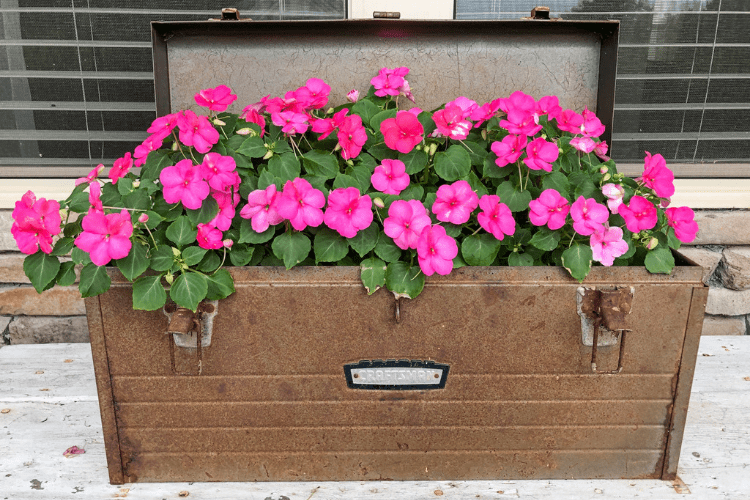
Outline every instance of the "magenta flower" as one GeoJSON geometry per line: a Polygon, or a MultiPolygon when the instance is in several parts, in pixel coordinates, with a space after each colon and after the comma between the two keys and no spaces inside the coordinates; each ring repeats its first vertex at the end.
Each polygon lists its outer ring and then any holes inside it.
{"type": "Polygon", "coordinates": [[[448,185],[446,184],[439,187],[436,195],[437,197],[432,207],[432,212],[436,215],[438,220],[458,225],[462,224],[468,221],[472,213],[477,207],[479,202],[477,194],[473,191],[469,183],[464,180],[460,180],[448,185]]]}
{"type": "Polygon", "coordinates": [[[430,276],[436,273],[442,275],[448,275],[453,268],[453,259],[458,255],[458,249],[456,241],[451,237],[446,234],[445,228],[439,225],[426,226],[422,231],[417,243],[418,262],[422,271],[426,276],[430,276]]]}
{"type": "Polygon", "coordinates": [[[553,189],[546,189],[540,195],[538,199],[529,202],[530,211],[529,216],[530,220],[534,225],[539,226],[547,225],[552,230],[556,230],[564,226],[570,208],[568,200],[561,196],[559,192],[553,189]]]}
{"type": "Polygon", "coordinates": [[[374,172],[371,177],[371,183],[375,189],[385,194],[390,194],[397,195],[409,185],[410,181],[409,175],[405,173],[405,166],[403,162],[399,160],[383,159],[381,165],[375,167],[374,172]]]}
{"type": "Polygon", "coordinates": [[[59,234],[61,229],[60,207],[58,201],[41,198],[37,200],[33,192],[27,191],[20,201],[15,202],[15,207],[11,215],[14,221],[11,227],[11,232],[21,252],[27,254],[33,254],[39,249],[48,254],[52,251],[52,236],[59,234]]]}
{"type": "Polygon", "coordinates": [[[582,116],[569,109],[567,109],[560,112],[560,113],[556,118],[558,126],[560,130],[569,132],[573,134],[579,134],[581,126],[584,120],[582,116]]]}
{"type": "Polygon", "coordinates": [[[174,128],[177,124],[178,113],[172,113],[155,119],[147,130],[154,138],[162,140],[169,136],[174,128]]]}
{"type": "Polygon", "coordinates": [[[628,251],[628,243],[623,240],[623,233],[622,228],[602,226],[602,230],[594,232],[590,238],[590,244],[593,254],[593,260],[599,262],[605,266],[612,266],[615,258],[622,256],[628,251]]]}
{"type": "Polygon", "coordinates": [[[133,229],[129,212],[124,209],[120,212],[106,215],[101,212],[93,212],[86,215],[82,221],[83,232],[76,237],[75,242],[76,246],[89,254],[92,262],[98,266],[104,266],[112,260],[122,259],[128,255],[132,246],[130,239],[133,229]]]}
{"type": "Polygon", "coordinates": [[[520,91],[515,91],[507,98],[501,99],[500,105],[500,109],[505,112],[508,113],[512,111],[520,111],[531,114],[535,111],[536,103],[533,97],[520,91]]]}
{"type": "Polygon", "coordinates": [[[396,117],[384,120],[381,124],[380,129],[384,137],[386,145],[391,149],[396,150],[402,153],[409,153],[418,144],[423,140],[424,129],[422,125],[418,120],[415,114],[405,111],[398,111],[396,117]]]}
{"type": "Polygon", "coordinates": [[[240,217],[247,219],[251,219],[251,227],[256,233],[261,233],[267,230],[270,225],[276,225],[280,223],[285,219],[277,212],[276,203],[278,195],[276,186],[273,183],[264,190],[255,190],[248,195],[248,204],[240,210],[240,217]]]}
{"type": "Polygon", "coordinates": [[[536,103],[534,98],[519,91],[517,91],[501,102],[501,109],[507,113],[506,119],[500,121],[499,126],[505,128],[512,134],[531,136],[538,132],[543,128],[538,123],[535,115],[536,103]]]}
{"type": "Polygon", "coordinates": [[[570,214],[574,222],[573,227],[577,233],[586,236],[593,234],[596,231],[602,230],[603,224],[609,219],[609,212],[605,206],[596,202],[594,198],[586,199],[581,195],[572,205],[570,209],[570,214]]]}
{"type": "Polygon", "coordinates": [[[362,124],[361,117],[357,115],[352,115],[344,118],[339,126],[337,137],[342,150],[342,159],[348,160],[358,156],[367,140],[366,128],[362,124]]]}
{"type": "Polygon", "coordinates": [[[643,175],[636,180],[643,183],[648,187],[654,190],[657,196],[664,198],[669,198],[674,194],[675,190],[673,182],[674,180],[674,174],[670,169],[666,167],[666,162],[661,154],[657,154],[652,157],[650,153],[646,151],[646,155],[643,175]]]}
{"type": "Polygon", "coordinates": [[[570,140],[570,145],[576,149],[585,153],[591,153],[596,147],[597,143],[588,137],[576,137],[570,140]]]}
{"type": "Polygon", "coordinates": [[[75,180],[75,186],[85,183],[93,183],[105,168],[103,164],[99,164],[93,169],[89,173],[86,177],[79,178],[75,180]]]}
{"type": "Polygon", "coordinates": [[[101,192],[101,186],[97,183],[91,183],[89,186],[89,199],[90,207],[88,213],[97,212],[103,213],[103,206],[102,202],[100,198],[101,192]]]}
{"type": "Polygon", "coordinates": [[[177,116],[177,124],[179,128],[179,139],[184,145],[193,147],[199,152],[203,154],[207,153],[219,140],[219,133],[211,124],[206,116],[198,116],[190,110],[185,110],[177,116]]]}
{"type": "Polygon", "coordinates": [[[222,232],[209,224],[199,224],[197,226],[197,233],[196,240],[198,243],[199,247],[210,250],[213,249],[218,249],[223,247],[222,232]]]}
{"type": "Polygon", "coordinates": [[[264,136],[266,123],[265,119],[259,112],[255,107],[255,105],[250,105],[245,107],[239,117],[243,119],[249,123],[253,123],[259,126],[261,130],[260,135],[262,137],[264,136]]]}
{"type": "Polygon", "coordinates": [[[475,101],[463,96],[461,96],[445,104],[446,109],[450,106],[457,106],[461,109],[462,117],[465,118],[469,118],[479,107],[475,101]]]}
{"type": "Polygon", "coordinates": [[[164,168],[160,174],[160,181],[163,186],[163,195],[166,202],[170,204],[180,202],[188,209],[196,209],[200,208],[204,199],[208,197],[210,190],[209,185],[203,178],[200,166],[194,166],[190,160],[186,159],[180,161],[176,165],[164,168]]]}
{"type": "Polygon", "coordinates": [[[223,156],[217,153],[209,153],[204,156],[203,162],[200,166],[200,173],[204,180],[206,180],[211,188],[220,191],[224,191],[226,187],[234,184],[236,163],[234,159],[230,156],[223,156]]]}
{"type": "Polygon", "coordinates": [[[597,157],[604,161],[608,161],[610,159],[607,155],[608,147],[605,141],[597,143],[594,149],[594,152],[597,157]]]}
{"type": "Polygon", "coordinates": [[[349,91],[346,96],[347,100],[352,103],[356,103],[358,101],[359,97],[359,91],[355,89],[349,91]]]}
{"type": "Polygon", "coordinates": [[[464,111],[457,105],[446,105],[445,109],[437,111],[433,114],[433,120],[437,127],[437,131],[441,136],[445,136],[452,139],[461,140],[466,139],[472,127],[472,123],[464,118],[464,111]]]}
{"type": "Polygon", "coordinates": [[[527,135],[515,135],[511,134],[506,136],[500,141],[492,142],[491,149],[498,157],[495,162],[498,167],[503,167],[509,164],[516,162],[523,153],[528,141],[527,135]]]}
{"type": "Polygon", "coordinates": [[[496,99],[492,101],[479,106],[472,111],[469,118],[474,121],[474,128],[480,127],[485,121],[489,120],[495,116],[496,112],[500,109],[501,99],[496,99]]]}
{"type": "Polygon", "coordinates": [[[112,168],[110,170],[108,176],[111,180],[113,184],[116,184],[118,179],[124,177],[129,171],[133,165],[133,161],[130,152],[126,152],[124,156],[116,160],[115,161],[112,168]]]}
{"type": "Polygon", "coordinates": [[[551,163],[557,160],[559,153],[558,146],[553,142],[548,142],[540,137],[528,144],[526,148],[527,157],[523,161],[531,170],[543,170],[551,173],[552,169],[551,163]]]}
{"type": "Polygon", "coordinates": [[[583,122],[579,132],[588,137],[600,137],[605,131],[605,127],[593,112],[589,111],[586,107],[582,113],[583,122]]]}
{"type": "Polygon", "coordinates": [[[271,117],[273,124],[282,127],[282,132],[288,135],[293,135],[299,133],[304,134],[309,126],[308,117],[305,113],[300,113],[292,111],[284,111],[280,112],[272,113],[271,117]]]}
{"type": "Polygon", "coordinates": [[[403,67],[392,69],[383,68],[379,71],[378,75],[372,78],[370,82],[376,90],[375,91],[375,96],[383,97],[387,95],[396,96],[400,94],[405,81],[404,78],[408,73],[410,69],[403,67]]]}
{"type": "Polygon", "coordinates": [[[419,200],[396,200],[390,205],[388,213],[389,216],[383,222],[384,230],[385,234],[393,239],[395,244],[403,250],[410,248],[417,249],[417,242],[423,229],[431,224],[431,220],[424,205],[419,200]]]}
{"type": "Polygon", "coordinates": [[[323,223],[324,218],[322,208],[325,204],[325,196],[321,191],[314,189],[307,180],[300,178],[296,178],[285,183],[282,194],[277,199],[277,211],[279,215],[285,219],[290,220],[293,228],[299,231],[303,230],[308,226],[316,227],[323,223]]]}
{"type": "Polygon", "coordinates": [[[368,228],[371,224],[373,220],[372,201],[369,195],[361,195],[358,189],[353,187],[333,189],[328,196],[328,206],[324,215],[324,222],[330,228],[336,231],[342,236],[346,238],[352,238],[356,235],[358,231],[368,228]]]}
{"type": "Polygon", "coordinates": [[[236,100],[237,96],[231,93],[231,89],[225,85],[220,85],[216,87],[202,90],[194,96],[195,101],[199,106],[206,107],[213,111],[221,112],[226,110],[228,106],[236,100]]]}
{"type": "Polygon", "coordinates": [[[219,210],[217,214],[208,224],[222,231],[227,231],[230,227],[235,214],[235,208],[240,201],[240,197],[238,193],[233,195],[231,192],[225,192],[212,190],[210,194],[217,202],[219,210]]]}
{"type": "Polygon", "coordinates": [[[147,157],[150,152],[161,148],[163,141],[156,135],[151,135],[140,145],[135,148],[133,157],[135,158],[134,163],[134,167],[139,167],[146,163],[147,157]]]}
{"type": "Polygon", "coordinates": [[[610,210],[613,214],[617,214],[623,198],[625,191],[623,187],[618,184],[609,183],[602,186],[602,192],[607,198],[607,204],[610,210]]]}
{"type": "Polygon", "coordinates": [[[687,243],[693,242],[699,229],[697,224],[694,220],[694,211],[688,207],[671,207],[666,209],[666,216],[669,224],[674,230],[676,238],[682,242],[687,243]]]}
{"type": "Polygon", "coordinates": [[[656,207],[649,201],[645,198],[637,195],[631,198],[629,205],[621,204],[617,212],[625,219],[627,229],[634,233],[644,230],[652,229],[656,224],[658,219],[656,207]]]}
{"type": "Polygon", "coordinates": [[[534,117],[535,123],[539,124],[539,118],[542,116],[548,116],[548,120],[555,118],[559,115],[562,109],[559,105],[558,97],[554,96],[546,96],[537,101],[534,113],[534,117]]]}
{"type": "Polygon", "coordinates": [[[332,88],[321,79],[317,78],[310,78],[303,87],[299,88],[294,94],[296,99],[303,104],[306,109],[318,109],[322,108],[327,104],[329,95],[332,88]]]}
{"type": "Polygon", "coordinates": [[[503,240],[505,235],[512,236],[515,232],[516,224],[508,205],[501,203],[498,195],[484,195],[479,201],[479,206],[482,211],[477,217],[480,226],[499,240],[503,240]]]}

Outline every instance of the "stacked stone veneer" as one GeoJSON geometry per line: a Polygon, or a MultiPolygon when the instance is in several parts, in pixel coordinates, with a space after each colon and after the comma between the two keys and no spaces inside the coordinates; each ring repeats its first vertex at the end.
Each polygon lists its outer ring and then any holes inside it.
{"type": "MultiPolygon", "coordinates": [[[[696,241],[680,250],[683,255],[704,268],[704,281],[710,288],[703,335],[742,335],[750,333],[750,210],[702,210],[695,213],[701,230],[696,241]]],[[[0,210],[0,322],[1,344],[65,342],[88,342],[88,333],[83,300],[79,296],[76,285],[69,287],[56,287],[38,295],[22,271],[23,254],[19,253],[10,232],[12,220],[10,210],[0,210]]]]}

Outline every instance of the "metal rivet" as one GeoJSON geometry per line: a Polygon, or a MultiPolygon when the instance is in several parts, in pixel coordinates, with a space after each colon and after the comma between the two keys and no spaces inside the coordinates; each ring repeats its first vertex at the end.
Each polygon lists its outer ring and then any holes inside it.
{"type": "Polygon", "coordinates": [[[356,374],[356,372],[353,376],[353,378],[359,378],[359,374],[356,374]]]}

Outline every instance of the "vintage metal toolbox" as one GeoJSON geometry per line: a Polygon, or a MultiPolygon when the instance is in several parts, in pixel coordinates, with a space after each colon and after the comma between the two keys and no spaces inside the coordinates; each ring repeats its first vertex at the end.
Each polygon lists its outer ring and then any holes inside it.
{"type": "MultiPolygon", "coordinates": [[[[147,481],[423,480],[537,478],[672,478],[676,472],[707,293],[698,266],[682,266],[669,276],[648,274],[644,268],[594,268],[582,287],[561,268],[461,268],[447,277],[431,276],[417,300],[398,300],[384,289],[369,297],[360,283],[358,267],[231,268],[237,292],[205,310],[212,323],[210,339],[166,334],[168,317],[162,312],[131,311],[131,285],[113,268],[111,290],[86,302],[111,482],[147,481]],[[614,331],[592,329],[592,316],[612,314],[614,331]]],[[[353,87],[365,92],[380,67],[409,66],[411,85],[421,108],[431,109],[461,94],[482,102],[520,90],[536,96],[559,94],[563,106],[594,109],[609,129],[612,119],[618,23],[608,22],[523,21],[433,22],[368,21],[153,23],[158,113],[193,107],[192,96],[200,89],[227,83],[240,96],[235,111],[265,95],[278,95],[314,76],[328,81],[339,101],[353,87]]]]}

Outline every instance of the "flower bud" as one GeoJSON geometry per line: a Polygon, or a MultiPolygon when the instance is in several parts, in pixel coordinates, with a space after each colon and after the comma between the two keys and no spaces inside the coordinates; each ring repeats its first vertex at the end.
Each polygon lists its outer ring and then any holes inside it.
{"type": "Polygon", "coordinates": [[[244,136],[250,134],[251,130],[249,127],[245,127],[236,131],[236,134],[244,136]]]}
{"type": "Polygon", "coordinates": [[[611,177],[611,174],[607,173],[603,176],[602,181],[604,182],[608,181],[611,177]]]}
{"type": "Polygon", "coordinates": [[[142,223],[146,223],[149,219],[149,216],[145,213],[144,213],[140,215],[138,219],[138,222],[142,223]]]}
{"type": "Polygon", "coordinates": [[[333,114],[335,110],[331,107],[330,109],[329,107],[326,113],[329,114],[333,114]]]}
{"type": "Polygon", "coordinates": [[[270,159],[273,155],[275,153],[271,150],[269,150],[263,157],[264,160],[270,159]]]}
{"type": "Polygon", "coordinates": [[[354,164],[353,160],[349,159],[347,161],[346,159],[346,164],[349,166],[353,167],[354,165],[354,164]]]}
{"type": "Polygon", "coordinates": [[[133,180],[132,187],[134,188],[138,188],[140,186],[140,182],[139,180],[135,180],[134,182],[133,180]]]}
{"type": "Polygon", "coordinates": [[[171,151],[178,151],[179,147],[179,144],[175,141],[172,145],[171,149],[173,150],[171,151]]]}
{"type": "Polygon", "coordinates": [[[604,166],[605,167],[601,167],[599,171],[600,171],[601,174],[605,174],[608,173],[608,167],[604,166]]]}
{"type": "Polygon", "coordinates": [[[657,247],[659,243],[657,238],[653,237],[647,242],[645,246],[647,250],[652,250],[657,247]]]}
{"type": "Polygon", "coordinates": [[[222,126],[226,126],[226,123],[223,121],[217,118],[216,117],[213,121],[214,124],[217,125],[222,126]]]}
{"type": "Polygon", "coordinates": [[[334,152],[336,152],[340,150],[342,149],[340,148],[342,148],[340,143],[338,143],[334,149],[334,152]]]}
{"type": "Polygon", "coordinates": [[[547,135],[543,133],[542,135],[541,133],[541,138],[546,140],[547,139],[547,135]]]}
{"type": "Polygon", "coordinates": [[[64,220],[66,219],[68,214],[68,210],[66,209],[60,209],[59,213],[62,220],[64,220]]]}
{"type": "Polygon", "coordinates": [[[429,147],[429,155],[432,156],[434,155],[436,151],[438,146],[436,143],[432,143],[429,147]]]}
{"type": "Polygon", "coordinates": [[[174,278],[173,274],[170,272],[169,272],[165,275],[165,279],[169,285],[172,285],[174,278]]]}
{"type": "Polygon", "coordinates": [[[229,239],[224,239],[222,242],[224,248],[230,249],[233,245],[233,240],[229,239]]]}
{"type": "Polygon", "coordinates": [[[415,146],[415,149],[418,150],[422,150],[423,148],[421,144],[419,144],[415,146]]]}
{"type": "Polygon", "coordinates": [[[483,139],[483,140],[487,140],[487,130],[482,128],[481,135],[483,139]]]}
{"type": "Polygon", "coordinates": [[[347,93],[346,97],[349,102],[355,103],[358,101],[359,95],[359,91],[355,89],[354,89],[347,93]]]}
{"type": "Polygon", "coordinates": [[[374,205],[379,208],[381,208],[381,209],[385,207],[384,201],[381,198],[377,197],[372,200],[374,205]]]}
{"type": "Polygon", "coordinates": [[[174,247],[172,247],[172,252],[175,257],[181,256],[180,255],[181,253],[179,249],[174,247]]]}

